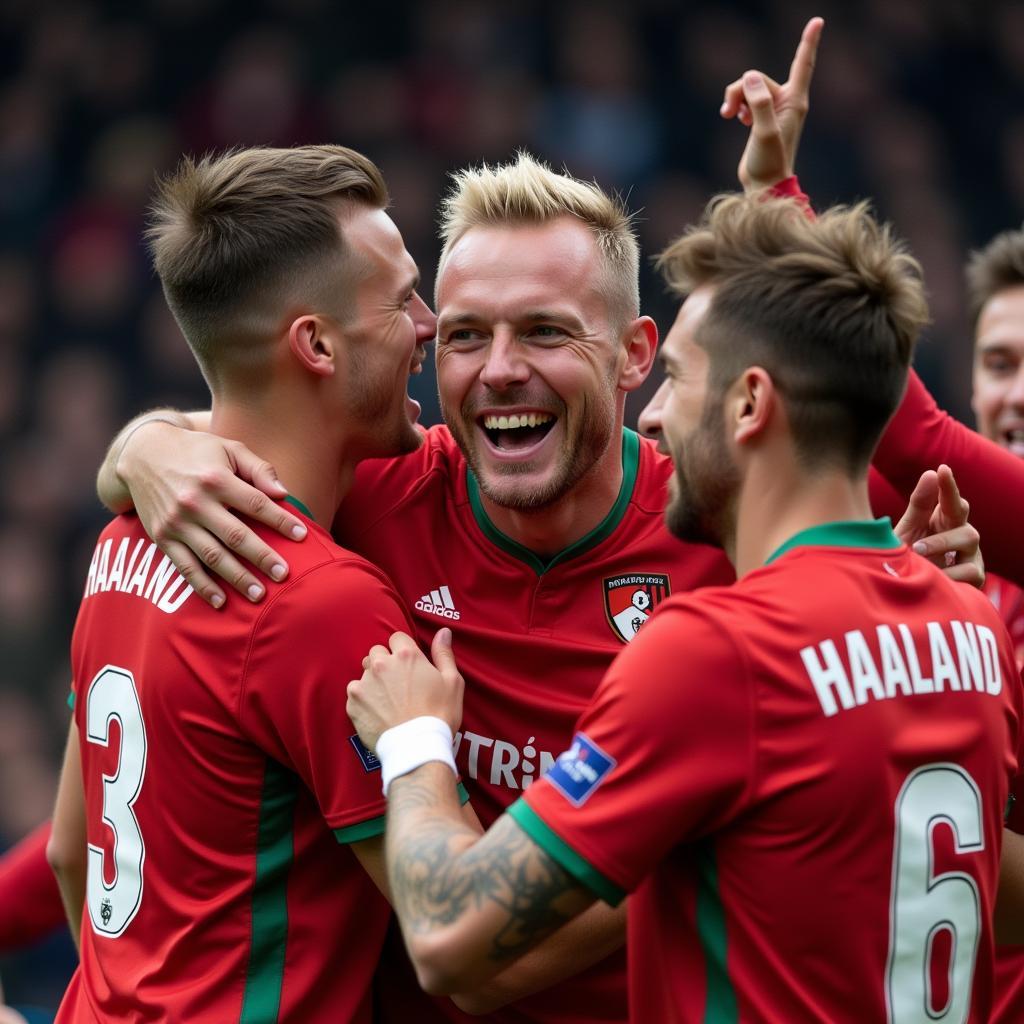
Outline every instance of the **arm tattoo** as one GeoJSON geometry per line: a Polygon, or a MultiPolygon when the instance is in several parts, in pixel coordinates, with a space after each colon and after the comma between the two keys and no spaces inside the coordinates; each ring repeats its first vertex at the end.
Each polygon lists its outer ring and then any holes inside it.
{"type": "Polygon", "coordinates": [[[433,787],[412,778],[397,780],[389,796],[387,852],[393,899],[404,926],[414,933],[426,932],[457,920],[466,910],[497,907],[505,912],[491,940],[488,958],[498,961],[517,957],[569,920],[575,914],[559,908],[560,899],[568,893],[578,893],[583,887],[505,815],[481,838],[463,822],[449,816],[452,797],[438,795],[433,787]],[[468,850],[466,840],[477,840],[468,850]]]}

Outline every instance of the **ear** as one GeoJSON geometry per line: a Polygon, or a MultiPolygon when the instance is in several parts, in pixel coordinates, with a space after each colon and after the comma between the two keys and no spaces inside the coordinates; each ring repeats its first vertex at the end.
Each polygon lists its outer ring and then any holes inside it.
{"type": "Polygon", "coordinates": [[[730,389],[726,407],[728,417],[727,428],[731,429],[734,441],[739,445],[747,444],[761,437],[779,414],[779,394],[770,375],[763,368],[755,366],[746,369],[730,389]]]}
{"type": "Polygon", "coordinates": [[[290,351],[303,368],[314,374],[321,376],[331,376],[335,373],[337,352],[337,340],[323,319],[314,315],[304,315],[293,321],[288,330],[288,341],[290,351]]]}
{"type": "Polygon", "coordinates": [[[657,348],[658,336],[657,326],[649,316],[643,316],[634,320],[628,325],[624,334],[623,350],[624,358],[620,366],[617,383],[621,390],[629,392],[636,390],[646,380],[652,369],[657,348]]]}

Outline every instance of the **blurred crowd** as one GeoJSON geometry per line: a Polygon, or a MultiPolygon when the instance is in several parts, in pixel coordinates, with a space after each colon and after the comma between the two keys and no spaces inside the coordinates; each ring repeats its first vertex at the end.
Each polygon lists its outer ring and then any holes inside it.
{"type": "MultiPolygon", "coordinates": [[[[918,359],[922,374],[945,406],[966,420],[970,356],[961,276],[967,251],[1024,219],[1024,9],[1017,0],[824,0],[567,2],[530,0],[428,0],[358,5],[329,0],[138,0],[133,3],[5,0],[0,13],[0,454],[0,850],[49,815],[68,716],[68,642],[92,540],[105,518],[94,496],[93,473],[122,420],[151,405],[205,406],[207,393],[152,274],[141,237],[153,179],[182,155],[240,145],[337,141],[365,151],[381,165],[392,191],[394,214],[431,290],[436,255],[436,208],[448,171],[471,162],[504,160],[520,147],[623,193],[637,217],[644,252],[653,255],[698,213],[711,192],[732,188],[746,130],[717,115],[724,85],[752,66],[783,80],[802,25],[811,14],[824,14],[826,25],[798,171],[816,205],[868,197],[896,224],[926,268],[934,321],[918,359]]],[[[10,998],[55,1003],[71,951],[53,947],[0,965],[10,998]]],[[[645,309],[667,330],[673,305],[648,266],[642,280],[645,309]]],[[[417,378],[426,423],[438,419],[432,376],[417,378]]]]}

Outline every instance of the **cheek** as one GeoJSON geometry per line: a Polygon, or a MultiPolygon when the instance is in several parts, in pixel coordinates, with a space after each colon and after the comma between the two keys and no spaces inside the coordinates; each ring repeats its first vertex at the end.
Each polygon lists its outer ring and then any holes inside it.
{"type": "Polygon", "coordinates": [[[978,420],[983,422],[991,420],[997,416],[1004,406],[1009,389],[1009,385],[1001,380],[996,380],[988,377],[982,372],[976,372],[972,403],[972,407],[978,420]]]}

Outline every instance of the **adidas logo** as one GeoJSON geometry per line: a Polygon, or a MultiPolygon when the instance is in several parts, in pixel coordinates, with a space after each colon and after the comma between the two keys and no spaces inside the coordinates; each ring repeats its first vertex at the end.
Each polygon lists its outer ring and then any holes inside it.
{"type": "Polygon", "coordinates": [[[448,586],[441,586],[437,590],[433,590],[415,602],[415,609],[437,615],[447,619],[460,620],[460,613],[455,608],[448,586]]]}

